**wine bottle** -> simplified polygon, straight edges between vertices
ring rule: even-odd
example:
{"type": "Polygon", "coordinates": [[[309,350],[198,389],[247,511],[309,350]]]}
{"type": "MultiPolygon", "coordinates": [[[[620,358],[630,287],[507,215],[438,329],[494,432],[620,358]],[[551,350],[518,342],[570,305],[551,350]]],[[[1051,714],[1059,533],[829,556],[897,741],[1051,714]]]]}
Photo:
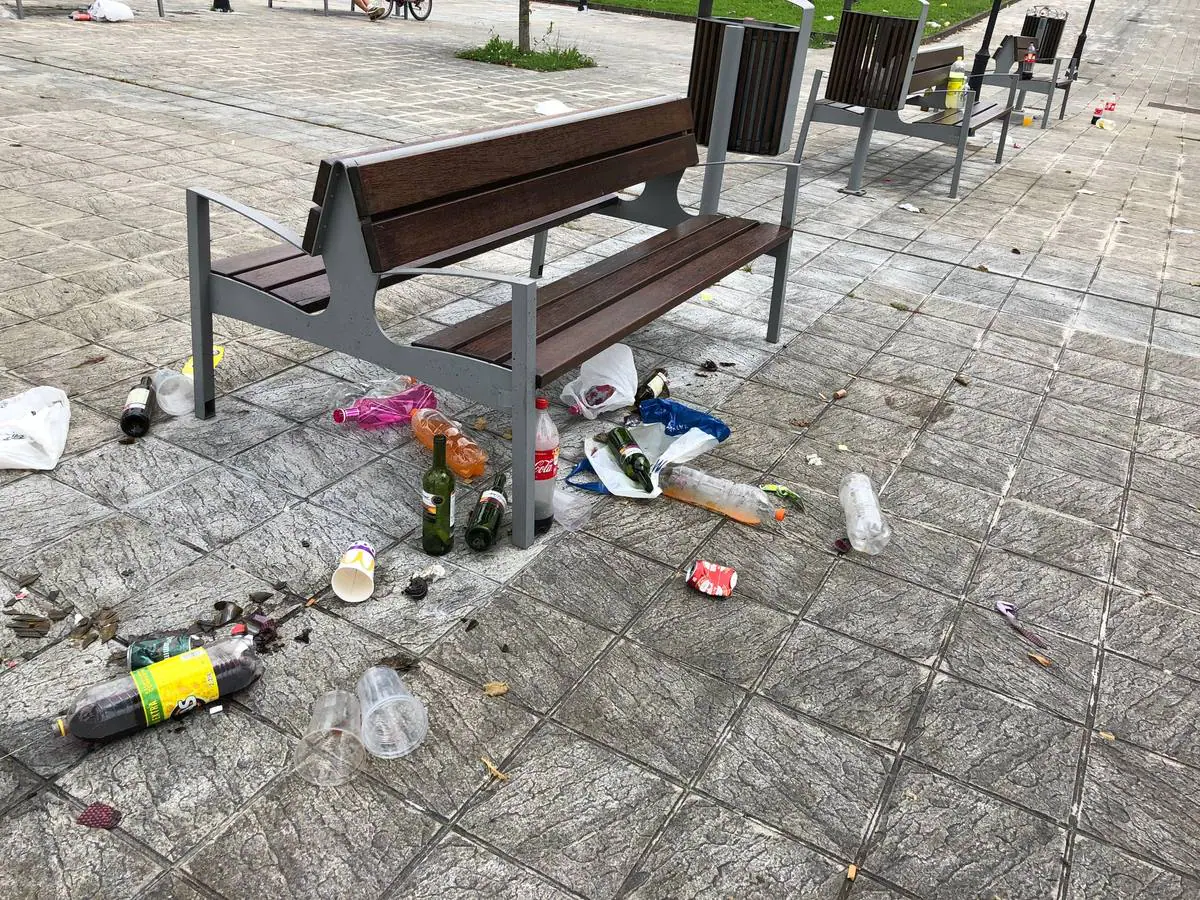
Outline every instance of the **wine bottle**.
{"type": "Polygon", "coordinates": [[[505,489],[506,475],[502,472],[497,474],[491,488],[481,494],[469,520],[465,535],[468,546],[474,551],[483,551],[489,549],[495,542],[507,505],[507,500],[504,493],[505,489]]]}
{"type": "Polygon", "coordinates": [[[433,440],[434,461],[430,469],[425,475],[422,482],[422,547],[426,553],[437,556],[449,552],[453,546],[454,504],[454,477],[446,463],[446,450],[447,440],[445,434],[435,434],[433,440]]]}
{"type": "Polygon", "coordinates": [[[627,428],[618,426],[610,430],[606,437],[606,443],[625,475],[648,492],[653,492],[653,483],[651,477],[651,463],[646,455],[634,440],[627,428]]]}
{"type": "Polygon", "coordinates": [[[121,430],[130,437],[141,437],[148,433],[155,406],[155,394],[151,377],[145,375],[134,388],[128,393],[120,420],[121,430]]]}

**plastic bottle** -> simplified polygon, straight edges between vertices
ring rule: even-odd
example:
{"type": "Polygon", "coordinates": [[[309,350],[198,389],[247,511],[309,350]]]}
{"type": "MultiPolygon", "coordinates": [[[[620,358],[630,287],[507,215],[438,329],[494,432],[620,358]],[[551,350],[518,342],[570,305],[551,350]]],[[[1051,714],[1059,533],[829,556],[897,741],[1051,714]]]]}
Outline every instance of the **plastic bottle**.
{"type": "Polygon", "coordinates": [[[556,487],[560,441],[558,430],[548,412],[548,399],[539,396],[535,402],[538,415],[535,434],[534,489],[534,534],[541,534],[549,530],[554,518],[554,499],[556,487]]]}
{"type": "Polygon", "coordinates": [[[247,636],[226,640],[207,648],[198,648],[139,669],[129,674],[84,690],[76,698],[69,712],[52,723],[53,732],[60,735],[70,734],[84,740],[102,740],[142,729],[186,714],[208,703],[247,687],[261,676],[264,666],[255,651],[253,637],[247,636]]]}
{"type": "Polygon", "coordinates": [[[964,93],[966,89],[967,71],[962,57],[958,57],[952,65],[948,76],[946,94],[946,109],[953,109],[963,108],[964,100],[964,93]]]}
{"type": "Polygon", "coordinates": [[[436,409],[438,400],[432,389],[425,384],[418,384],[386,398],[366,396],[356,399],[353,404],[333,410],[333,421],[338,424],[352,423],[366,430],[372,430],[405,425],[410,421],[416,409],[436,409]]]}
{"type": "Polygon", "coordinates": [[[435,409],[419,409],[412,413],[411,425],[416,438],[429,450],[433,450],[433,439],[436,434],[444,434],[447,439],[447,464],[457,477],[470,480],[484,473],[488,459],[486,452],[462,432],[462,426],[435,409]]]}
{"type": "Polygon", "coordinates": [[[752,525],[781,522],[786,514],[785,509],[778,507],[771,497],[755,485],[735,482],[707,474],[699,470],[683,466],[672,466],[660,478],[660,485],[667,496],[720,513],[745,524],[752,525]]]}
{"type": "Polygon", "coordinates": [[[861,473],[851,473],[844,477],[840,485],[839,497],[845,517],[847,535],[854,549],[875,556],[882,552],[890,540],[891,531],[881,511],[878,499],[868,476],[861,473]]]}

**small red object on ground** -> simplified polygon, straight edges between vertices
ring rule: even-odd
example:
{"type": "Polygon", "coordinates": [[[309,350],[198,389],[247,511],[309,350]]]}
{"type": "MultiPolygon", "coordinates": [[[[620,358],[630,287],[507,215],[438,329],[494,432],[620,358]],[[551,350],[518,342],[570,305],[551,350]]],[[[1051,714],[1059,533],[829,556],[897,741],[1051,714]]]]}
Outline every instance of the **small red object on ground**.
{"type": "Polygon", "coordinates": [[[77,823],[91,828],[112,829],[118,825],[122,817],[121,812],[106,804],[100,803],[92,803],[84,809],[77,819],[77,823]]]}
{"type": "Polygon", "coordinates": [[[686,578],[689,585],[702,593],[717,597],[727,597],[731,595],[737,583],[737,573],[732,567],[719,565],[705,560],[697,560],[687,569],[686,578]]]}

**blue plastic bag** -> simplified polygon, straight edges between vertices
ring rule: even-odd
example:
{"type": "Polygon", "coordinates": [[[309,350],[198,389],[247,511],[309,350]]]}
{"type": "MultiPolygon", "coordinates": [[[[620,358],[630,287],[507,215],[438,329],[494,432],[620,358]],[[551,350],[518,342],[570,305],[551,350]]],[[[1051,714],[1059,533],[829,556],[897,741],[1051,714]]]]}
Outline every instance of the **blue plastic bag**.
{"type": "Polygon", "coordinates": [[[727,425],[721,420],[669,398],[655,398],[640,402],[639,410],[642,420],[645,424],[662,423],[668,436],[680,436],[693,427],[710,435],[720,442],[728,438],[731,432],[727,425]]]}

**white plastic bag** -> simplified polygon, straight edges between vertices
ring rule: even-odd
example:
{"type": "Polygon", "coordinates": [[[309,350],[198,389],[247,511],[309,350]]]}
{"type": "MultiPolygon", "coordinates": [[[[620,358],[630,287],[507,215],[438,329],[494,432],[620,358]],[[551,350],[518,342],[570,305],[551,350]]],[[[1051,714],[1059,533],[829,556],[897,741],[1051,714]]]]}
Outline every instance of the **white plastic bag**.
{"type": "Polygon", "coordinates": [[[597,476],[609,493],[618,496],[640,499],[654,498],[662,493],[659,483],[660,474],[665,466],[689,461],[717,446],[719,442],[716,437],[698,428],[691,428],[681,435],[674,437],[668,436],[662,423],[630,426],[629,433],[651,462],[651,481],[654,489],[648,493],[625,475],[608,447],[588,437],[585,441],[585,454],[597,476]]]}
{"type": "Polygon", "coordinates": [[[50,470],[57,465],[66,443],[70,420],[70,408],[67,395],[58,388],[43,386],[30,389],[9,399],[0,401],[0,469],[27,469],[50,470]]]}
{"type": "Polygon", "coordinates": [[[636,367],[631,349],[624,344],[615,344],[583,363],[578,377],[565,386],[561,395],[562,400],[571,407],[571,411],[581,414],[589,419],[595,419],[600,412],[631,405],[638,387],[636,367]]]}
{"type": "Polygon", "coordinates": [[[112,22],[131,21],[134,17],[134,12],[128,5],[118,0],[95,0],[87,10],[94,20],[112,22]]]}

